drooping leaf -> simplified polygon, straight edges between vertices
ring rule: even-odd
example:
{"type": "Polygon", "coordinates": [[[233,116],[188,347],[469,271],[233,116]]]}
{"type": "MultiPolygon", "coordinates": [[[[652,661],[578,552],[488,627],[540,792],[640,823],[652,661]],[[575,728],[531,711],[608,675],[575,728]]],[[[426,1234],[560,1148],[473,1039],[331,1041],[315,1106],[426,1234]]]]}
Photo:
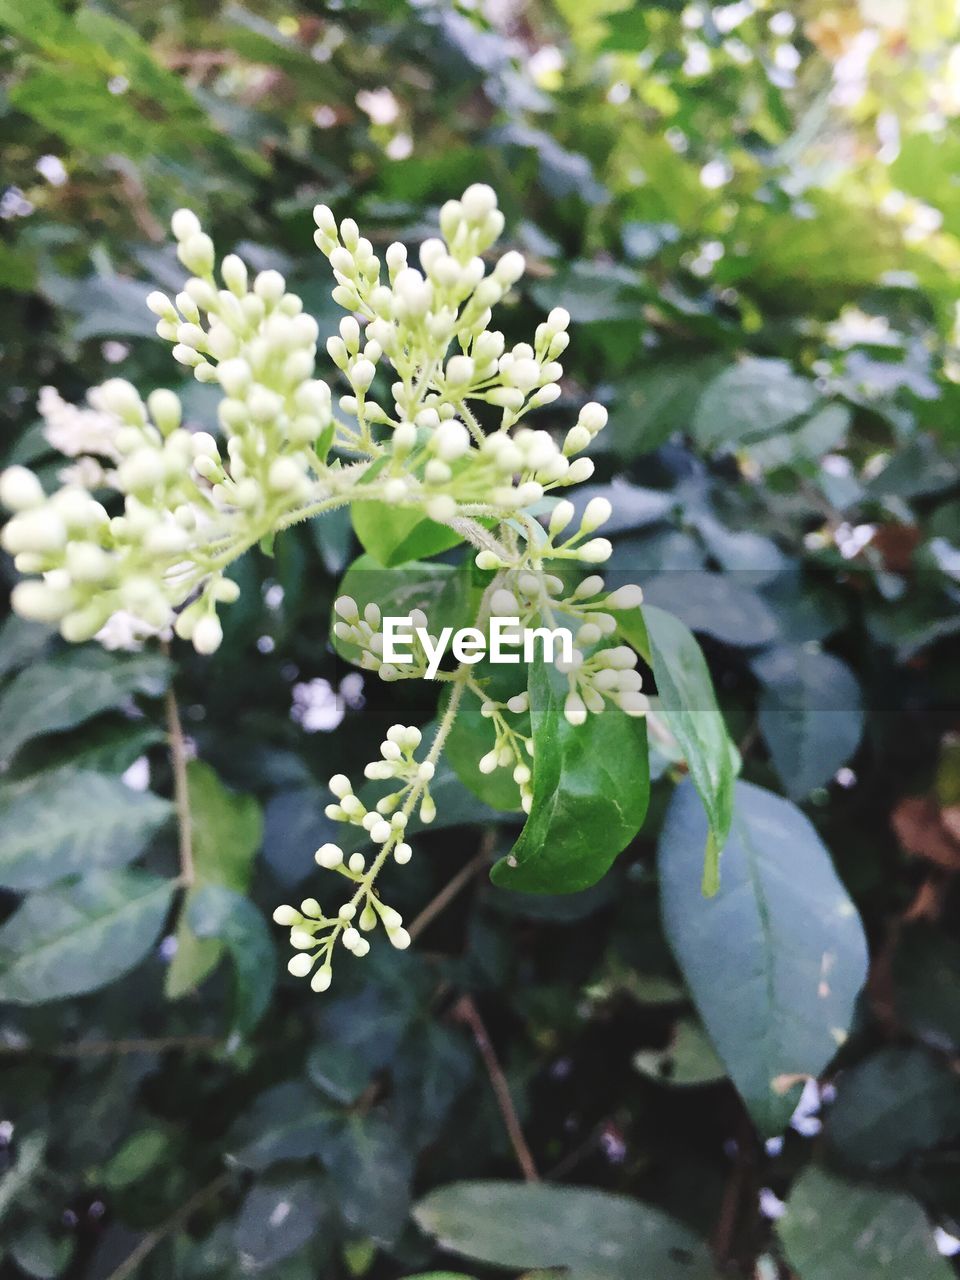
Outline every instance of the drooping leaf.
{"type": "Polygon", "coordinates": [[[659,696],[658,710],[681,749],[692,780],[705,807],[709,823],[703,880],[706,893],[717,891],[720,857],[729,833],[733,806],[733,791],[737,769],[735,751],[716,701],[712,681],[703,654],[692,633],[677,617],[647,604],[642,610],[619,615],[620,633],[652,666],[659,696]]]}
{"type": "Polygon", "coordinates": [[[598,715],[590,715],[582,725],[570,726],[563,713],[568,681],[540,657],[530,668],[529,683],[531,724],[535,748],[532,808],[519,838],[510,854],[494,865],[490,877],[497,886],[519,890],[556,893],[577,891],[597,882],[639,830],[646,813],[649,791],[646,725],[642,718],[632,718],[610,704],[598,715]]]}
{"type": "Polygon", "coordinates": [[[760,727],[771,753],[773,763],[787,792],[797,800],[825,783],[855,754],[863,732],[864,715],[859,684],[847,665],[831,654],[796,646],[774,646],[754,660],[751,667],[763,686],[758,715],[760,727]]]}
{"type": "Polygon", "coordinates": [[[140,962],[150,951],[164,921],[176,883],[132,868],[109,871],[96,871],[79,881],[66,883],[30,896],[0,928],[0,1001],[33,1005],[89,992],[116,980],[140,962]]]}
{"type": "Polygon", "coordinates": [[[8,763],[24,743],[39,735],[71,728],[106,710],[121,706],[136,693],[154,697],[163,692],[169,673],[169,663],[159,654],[115,655],[94,646],[70,650],[55,657],[29,666],[13,678],[0,697],[0,765],[8,763]]]}
{"type": "Polygon", "coordinates": [[[0,788],[0,811],[4,815],[0,833],[0,886],[19,892],[45,887],[65,878],[97,869],[122,866],[138,857],[153,834],[171,815],[170,803],[148,792],[134,792],[119,779],[87,770],[61,769],[0,788]]]}
{"type": "Polygon", "coordinates": [[[833,1149],[848,1163],[881,1169],[893,1166],[910,1155],[954,1138],[960,1131],[960,1080],[947,1064],[921,1048],[888,1047],[841,1075],[835,1101],[828,1116],[827,1135],[833,1149]]]}
{"type": "Polygon", "coordinates": [[[804,1078],[819,1075],[847,1036],[858,994],[866,977],[867,951],[862,924],[812,824],[791,802],[745,782],[736,783],[733,820],[717,896],[706,899],[699,891],[699,864],[708,824],[692,783],[679,785],[666,815],[659,846],[662,913],[666,932],[704,1025],[763,1136],[778,1135],[788,1123],[804,1078]]]}
{"type": "Polygon", "coordinates": [[[413,1213],[421,1228],[436,1238],[441,1248],[476,1261],[513,1270],[562,1267],[571,1280],[628,1280],[642,1274],[662,1280],[712,1280],[714,1274],[706,1247],[684,1226],[659,1209],[626,1197],[586,1188],[489,1181],[456,1183],[434,1190],[417,1204],[413,1213]]]}
{"type": "Polygon", "coordinates": [[[787,1201],[787,1211],[776,1227],[791,1266],[800,1280],[904,1280],[950,1280],[955,1275],[949,1262],[939,1255],[932,1231],[921,1206],[907,1195],[869,1185],[857,1185],[837,1177],[813,1165],[804,1172],[793,1187],[787,1201]]]}

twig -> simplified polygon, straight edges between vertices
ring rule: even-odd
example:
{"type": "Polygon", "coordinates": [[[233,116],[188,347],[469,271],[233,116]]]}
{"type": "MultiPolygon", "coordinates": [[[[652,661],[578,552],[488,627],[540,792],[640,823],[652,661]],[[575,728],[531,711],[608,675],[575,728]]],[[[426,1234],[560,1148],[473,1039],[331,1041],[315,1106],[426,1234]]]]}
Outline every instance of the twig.
{"type": "Polygon", "coordinates": [[[471,996],[465,993],[457,1001],[452,1010],[452,1016],[470,1027],[487,1072],[516,1158],[526,1182],[539,1182],[540,1180],[533,1158],[525,1139],[510,1093],[508,1083],[494,1051],[480,1014],[471,996]]]}
{"type": "Polygon", "coordinates": [[[163,1223],[155,1230],[149,1233],[128,1256],[121,1265],[110,1274],[107,1280],[124,1280],[133,1275],[144,1260],[169,1234],[188,1221],[194,1212],[231,1183],[231,1173],[221,1173],[218,1177],[195,1193],[163,1223]]]}
{"type": "Polygon", "coordinates": [[[0,1044],[0,1055],[35,1055],[53,1057],[78,1058],[90,1056],[122,1055],[136,1053],[160,1053],[178,1049],[214,1048],[223,1044],[222,1038],[211,1035],[186,1035],[157,1038],[128,1039],[108,1041],[81,1041],[74,1044],[64,1044],[47,1047],[32,1045],[0,1044]]]}
{"type": "Polygon", "coordinates": [[[189,793],[186,746],[174,690],[171,684],[166,691],[165,706],[174,790],[174,796],[179,828],[179,855],[182,884],[188,889],[195,883],[195,868],[192,835],[192,818],[189,793]]]}
{"type": "Polygon", "coordinates": [[[488,862],[496,834],[491,830],[484,833],[479,850],[475,856],[458,871],[414,919],[408,929],[411,939],[416,939],[488,862]]]}

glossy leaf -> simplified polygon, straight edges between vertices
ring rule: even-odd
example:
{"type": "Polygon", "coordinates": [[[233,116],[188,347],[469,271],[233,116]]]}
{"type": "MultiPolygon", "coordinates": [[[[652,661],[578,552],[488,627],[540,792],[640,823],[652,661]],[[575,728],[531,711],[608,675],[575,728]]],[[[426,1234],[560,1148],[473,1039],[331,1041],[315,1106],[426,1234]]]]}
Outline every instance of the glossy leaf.
{"type": "Polygon", "coordinates": [[[908,1195],[874,1186],[853,1184],[814,1166],[806,1170],[794,1185],[787,1201],[787,1212],[776,1228],[788,1259],[800,1280],[906,1280],[951,1280],[955,1274],[949,1262],[939,1255],[931,1228],[920,1205],[908,1195]]]}
{"type": "Polygon", "coordinates": [[[659,845],[662,914],[667,935],[705,1027],[761,1134],[772,1137],[786,1128],[805,1077],[818,1076],[845,1040],[867,969],[867,951],[862,924],[812,824],[792,803],[749,783],[736,783],[733,820],[717,896],[705,899],[699,891],[699,864],[708,822],[691,782],[678,786],[668,810],[659,845]]]}
{"type": "Polygon", "coordinates": [[[133,791],[119,779],[90,771],[62,769],[0,788],[0,810],[4,813],[0,836],[0,886],[19,892],[45,887],[70,876],[79,875],[98,869],[122,866],[138,857],[157,829],[171,817],[172,805],[151,793],[133,791]]]}
{"type": "Polygon", "coordinates": [[[30,896],[0,928],[0,1000],[20,1004],[36,1004],[92,991],[114,981],[138,964],[150,951],[165,919],[175,883],[138,870],[121,869],[112,871],[96,871],[78,882],[69,882],[30,896]]]}
{"type": "Polygon", "coordinates": [[[500,887],[536,892],[574,892],[598,882],[638,831],[645,817],[649,795],[646,725],[642,718],[633,718],[608,704],[600,715],[590,715],[582,726],[571,726],[562,714],[568,686],[565,677],[541,659],[530,666],[529,688],[531,724],[535,748],[532,809],[512,853],[495,864],[490,877],[500,887]]]}
{"type": "Polygon", "coordinates": [[[241,894],[222,885],[208,884],[197,889],[190,899],[185,912],[186,923],[200,940],[215,939],[225,947],[234,962],[235,990],[232,1030],[236,1035],[249,1035],[268,1008],[275,984],[277,963],[273,938],[264,917],[254,904],[241,894]]]}
{"type": "Polygon", "coordinates": [[[0,696],[0,764],[8,763],[24,743],[37,736],[71,728],[106,710],[121,706],[136,693],[157,697],[165,686],[169,671],[167,660],[158,654],[115,655],[93,647],[70,650],[54,658],[31,665],[14,677],[0,696]]]}
{"type": "Polygon", "coordinates": [[[564,1267],[571,1280],[629,1280],[644,1273],[662,1280],[711,1280],[714,1274],[706,1247],[685,1227],[661,1210],[633,1199],[586,1188],[489,1181],[456,1183],[435,1190],[418,1203],[413,1213],[421,1228],[436,1238],[442,1249],[476,1261],[513,1270],[564,1267]]]}
{"type": "Polygon", "coordinates": [[[832,655],[798,646],[776,646],[753,661],[752,668],[763,687],[758,713],[760,728],[769,747],[773,763],[787,792],[797,800],[829,781],[857,750],[863,732],[864,715],[859,684],[847,665],[832,655]]]}

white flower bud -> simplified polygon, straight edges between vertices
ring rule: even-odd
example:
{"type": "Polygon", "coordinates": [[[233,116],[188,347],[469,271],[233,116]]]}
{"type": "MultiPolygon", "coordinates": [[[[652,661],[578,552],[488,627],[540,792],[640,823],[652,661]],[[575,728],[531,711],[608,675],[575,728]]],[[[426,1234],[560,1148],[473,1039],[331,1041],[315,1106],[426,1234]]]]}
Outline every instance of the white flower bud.
{"type": "Polygon", "coordinates": [[[201,232],[201,225],[195,213],[189,209],[181,208],[174,212],[171,219],[171,228],[177,241],[186,239],[201,232]]]}
{"type": "Polygon", "coordinates": [[[578,424],[584,427],[590,432],[591,436],[595,435],[606,425],[608,418],[607,410],[597,402],[589,402],[581,408],[578,418],[578,424]]]}
{"type": "Polygon", "coordinates": [[[273,917],[274,922],[283,927],[289,927],[302,923],[302,914],[289,905],[280,905],[273,912],[273,917]]]}
{"type": "Polygon", "coordinates": [[[602,563],[609,559],[613,549],[609,540],[604,538],[596,538],[589,541],[579,548],[577,552],[577,558],[584,563],[602,563]]]}
{"type": "Polygon", "coordinates": [[[347,863],[349,870],[355,874],[361,874],[365,869],[365,859],[363,853],[355,852],[349,858],[347,863]]]}
{"type": "Polygon", "coordinates": [[[332,968],[327,964],[317,969],[311,980],[311,989],[317,993],[322,993],[329,989],[332,981],[332,968]]]}
{"type": "Polygon", "coordinates": [[[13,556],[23,552],[42,554],[63,550],[67,539],[67,530],[62,518],[47,506],[43,506],[16,514],[0,531],[0,545],[13,556]]]}
{"type": "Polygon", "coordinates": [[[589,533],[608,521],[612,514],[612,505],[606,498],[598,496],[590,500],[585,508],[580,527],[582,532],[589,533]]]}
{"type": "Polygon", "coordinates": [[[500,258],[494,270],[494,277],[497,282],[508,286],[513,284],[521,278],[525,270],[526,265],[523,255],[516,251],[510,251],[500,258]]]}
{"type": "Polygon", "coordinates": [[[0,473],[0,504],[13,512],[22,512],[40,506],[44,501],[45,496],[42,486],[34,473],[22,466],[14,465],[0,473]]]}
{"type": "Polygon", "coordinates": [[[72,606],[75,598],[74,592],[69,589],[57,589],[44,582],[35,580],[17,582],[11,593],[11,604],[15,613],[27,620],[50,624],[59,623],[72,606]]]}
{"type": "Polygon", "coordinates": [[[329,842],[319,847],[315,853],[315,860],[320,866],[331,870],[341,865],[343,861],[343,851],[336,845],[329,842]]]}
{"type": "Polygon", "coordinates": [[[587,710],[584,702],[578,693],[572,691],[567,694],[564,705],[564,716],[568,723],[575,727],[583,724],[587,717],[587,710]]]}
{"type": "Polygon", "coordinates": [[[573,461],[565,477],[566,483],[570,485],[582,483],[592,476],[595,468],[592,459],[581,457],[573,461]]]}
{"type": "Polygon", "coordinates": [[[289,973],[295,977],[304,977],[308,975],[313,967],[314,961],[314,957],[310,956],[303,952],[301,952],[291,958],[287,966],[289,973]]]}
{"type": "Polygon", "coordinates": [[[491,212],[497,208],[497,198],[493,189],[488,184],[476,183],[467,188],[459,202],[464,216],[471,222],[482,222],[491,212]]]}
{"type": "Polygon", "coordinates": [[[198,620],[193,629],[192,642],[195,649],[199,654],[206,655],[213,654],[220,647],[223,637],[222,627],[215,614],[206,614],[198,620]]]}
{"type": "Polygon", "coordinates": [[[556,505],[550,515],[549,530],[552,535],[556,535],[568,526],[573,519],[575,514],[574,504],[568,500],[561,500],[556,505]]]}
{"type": "Polygon", "coordinates": [[[269,270],[258,273],[254,282],[254,293],[267,304],[277,304],[284,295],[286,284],[283,276],[275,270],[269,270]]]}
{"type": "Polygon", "coordinates": [[[268,485],[271,490],[278,493],[287,493],[297,488],[304,477],[303,470],[294,459],[288,456],[283,456],[276,459],[271,463],[268,474],[268,485]]]}
{"type": "Polygon", "coordinates": [[[349,369],[348,376],[352,386],[360,395],[368,390],[372,383],[376,372],[375,365],[368,359],[361,357],[353,362],[349,369]]]}
{"type": "Polygon", "coordinates": [[[198,232],[180,241],[178,247],[178,256],[180,260],[187,269],[196,275],[202,277],[208,276],[212,272],[215,259],[215,252],[213,243],[210,237],[202,232],[198,232]]]}
{"type": "Polygon", "coordinates": [[[584,426],[578,424],[571,428],[567,433],[564,441],[563,450],[564,455],[569,456],[581,452],[590,444],[592,437],[588,429],[584,426]]]}
{"type": "Polygon", "coordinates": [[[406,950],[411,944],[412,939],[408,931],[401,927],[388,932],[388,937],[393,947],[399,950],[406,950]]]}
{"type": "Polygon", "coordinates": [[[410,861],[412,857],[412,849],[410,845],[406,843],[400,843],[395,847],[393,855],[396,862],[401,865],[404,865],[410,861]]]}
{"type": "Polygon", "coordinates": [[[221,275],[228,289],[236,296],[242,297],[247,293],[248,275],[246,267],[242,260],[237,255],[231,254],[224,257],[221,264],[221,275]]]}
{"type": "Polygon", "coordinates": [[[625,610],[639,607],[643,601],[643,591],[638,585],[628,584],[617,589],[607,597],[606,604],[607,608],[617,610],[625,610]]]}
{"type": "Polygon", "coordinates": [[[371,840],[377,844],[383,844],[389,839],[392,833],[392,829],[389,823],[382,821],[372,826],[370,833],[371,840]]]}
{"type": "Polygon", "coordinates": [[[458,355],[451,358],[447,363],[445,373],[447,383],[454,387],[465,387],[473,381],[476,372],[474,360],[467,355],[458,355]]]}
{"type": "Polygon", "coordinates": [[[324,204],[318,204],[314,207],[313,214],[315,223],[320,231],[327,237],[335,238],[337,234],[337,226],[335,218],[329,207],[324,204]]]}
{"type": "Polygon", "coordinates": [[[470,449],[470,437],[466,427],[456,420],[449,420],[442,423],[435,433],[432,440],[432,447],[440,459],[446,462],[452,462],[464,455],[470,449]]]}

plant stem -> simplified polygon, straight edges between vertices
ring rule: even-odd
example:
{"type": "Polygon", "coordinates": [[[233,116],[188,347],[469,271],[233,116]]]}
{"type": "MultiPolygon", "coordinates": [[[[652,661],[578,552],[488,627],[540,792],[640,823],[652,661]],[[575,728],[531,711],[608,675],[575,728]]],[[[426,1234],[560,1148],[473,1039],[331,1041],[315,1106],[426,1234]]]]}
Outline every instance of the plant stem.
{"type": "MultiPolygon", "coordinates": [[[[184,887],[188,889],[194,885],[196,876],[193,850],[192,821],[188,782],[186,745],[174,690],[171,682],[164,697],[176,811],[178,823],[179,843],[180,879],[184,887]]],[[[169,655],[169,645],[164,645],[165,650],[169,655]]]]}
{"type": "Polygon", "coordinates": [[[149,1233],[118,1267],[111,1273],[107,1280],[125,1280],[134,1275],[140,1265],[149,1255],[168,1235],[187,1222],[194,1212],[218,1194],[231,1183],[231,1175],[225,1172],[196,1192],[162,1224],[155,1230],[149,1233]]]}
{"type": "Polygon", "coordinates": [[[508,1083],[498,1060],[479,1012],[471,996],[466,994],[459,998],[453,1009],[453,1016],[468,1026],[473,1035],[488,1075],[517,1161],[525,1180],[529,1183],[540,1182],[540,1177],[523,1133],[510,1093],[508,1083]]]}

